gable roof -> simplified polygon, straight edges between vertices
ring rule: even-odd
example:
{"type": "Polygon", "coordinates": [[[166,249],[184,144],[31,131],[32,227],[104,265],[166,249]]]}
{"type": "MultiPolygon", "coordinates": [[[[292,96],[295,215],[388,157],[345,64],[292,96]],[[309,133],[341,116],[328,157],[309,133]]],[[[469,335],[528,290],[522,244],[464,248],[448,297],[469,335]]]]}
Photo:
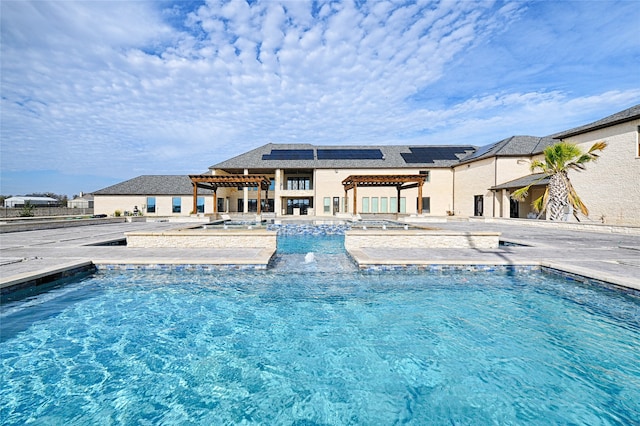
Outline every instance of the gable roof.
{"type": "Polygon", "coordinates": [[[640,118],[640,104],[639,104],[604,118],[591,123],[552,135],[553,139],[562,139],[581,134],[619,124],[640,118]]]}
{"type": "MultiPolygon", "coordinates": [[[[193,187],[190,178],[186,175],[142,175],[114,185],[95,191],[93,195],[193,195],[193,187]]],[[[207,194],[211,193],[210,190],[200,189],[198,193],[207,194]]]]}
{"type": "Polygon", "coordinates": [[[442,146],[428,145],[414,146],[402,145],[372,146],[368,145],[360,146],[319,146],[308,144],[276,144],[270,143],[214,165],[209,168],[226,170],[255,169],[294,168],[302,169],[353,168],[396,168],[449,167],[475,150],[474,146],[460,146],[456,145],[442,146]]]}
{"type": "Polygon", "coordinates": [[[528,156],[541,153],[544,148],[557,142],[554,138],[547,137],[521,136],[512,136],[495,143],[478,148],[475,152],[463,158],[460,162],[461,164],[486,158],[495,157],[522,156],[528,156]]]}

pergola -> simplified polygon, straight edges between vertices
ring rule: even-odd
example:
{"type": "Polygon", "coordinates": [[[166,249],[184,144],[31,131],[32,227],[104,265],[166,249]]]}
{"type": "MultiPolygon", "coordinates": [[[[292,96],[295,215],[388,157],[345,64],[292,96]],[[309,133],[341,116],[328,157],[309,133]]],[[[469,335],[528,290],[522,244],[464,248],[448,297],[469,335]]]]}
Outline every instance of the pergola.
{"type": "Polygon", "coordinates": [[[261,214],[261,190],[265,190],[265,201],[268,197],[268,191],[270,184],[270,180],[267,176],[261,175],[238,175],[189,175],[193,186],[193,211],[197,212],[197,204],[198,188],[213,190],[213,196],[214,214],[217,213],[217,189],[220,187],[235,187],[239,188],[250,187],[258,187],[257,214],[261,214]]]}
{"type": "MultiPolygon", "coordinates": [[[[397,191],[397,212],[400,213],[400,194],[402,190],[414,188],[418,187],[418,199],[422,200],[422,187],[427,178],[426,175],[351,175],[342,181],[345,192],[345,199],[347,199],[348,190],[353,189],[353,215],[357,214],[357,187],[396,187],[397,191]]],[[[422,203],[418,202],[418,214],[422,214],[422,203]]]]}

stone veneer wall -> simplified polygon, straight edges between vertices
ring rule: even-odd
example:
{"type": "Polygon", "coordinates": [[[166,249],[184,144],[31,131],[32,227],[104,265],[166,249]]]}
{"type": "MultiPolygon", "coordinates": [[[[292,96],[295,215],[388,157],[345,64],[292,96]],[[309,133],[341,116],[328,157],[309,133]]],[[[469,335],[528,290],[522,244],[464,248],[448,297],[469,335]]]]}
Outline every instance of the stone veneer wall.
{"type": "Polygon", "coordinates": [[[126,233],[127,243],[127,247],[142,248],[254,248],[276,249],[277,240],[276,236],[276,232],[264,230],[184,230],[182,231],[156,232],[140,232],[126,233]]]}
{"type": "Polygon", "coordinates": [[[394,248],[405,248],[409,250],[417,248],[474,248],[487,249],[498,248],[500,233],[492,232],[458,232],[436,231],[404,230],[399,231],[389,230],[353,230],[345,233],[345,247],[348,251],[365,247],[394,248]]]}

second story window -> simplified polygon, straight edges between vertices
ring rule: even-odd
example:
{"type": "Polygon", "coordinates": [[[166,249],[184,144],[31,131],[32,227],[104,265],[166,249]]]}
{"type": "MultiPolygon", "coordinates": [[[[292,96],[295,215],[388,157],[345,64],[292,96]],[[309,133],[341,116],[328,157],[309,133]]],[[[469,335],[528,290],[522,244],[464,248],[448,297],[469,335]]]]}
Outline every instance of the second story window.
{"type": "Polygon", "coordinates": [[[310,177],[287,177],[287,190],[307,190],[311,189],[310,184],[310,177]]]}

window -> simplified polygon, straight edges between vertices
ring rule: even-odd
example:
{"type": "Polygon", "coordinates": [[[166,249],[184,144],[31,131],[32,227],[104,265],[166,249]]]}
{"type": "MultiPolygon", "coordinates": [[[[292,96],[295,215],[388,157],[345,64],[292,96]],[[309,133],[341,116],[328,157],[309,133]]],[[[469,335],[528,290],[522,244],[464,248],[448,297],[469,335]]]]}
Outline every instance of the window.
{"type": "Polygon", "coordinates": [[[398,210],[397,197],[390,197],[390,203],[389,210],[391,213],[395,213],[399,211],[398,210]]]}
{"type": "Polygon", "coordinates": [[[156,198],[154,197],[147,197],[147,213],[156,213],[156,198]]]}
{"type": "Polygon", "coordinates": [[[300,215],[306,215],[308,208],[313,208],[313,204],[311,199],[287,199],[287,215],[293,215],[293,209],[296,208],[300,209],[300,215]]]}
{"type": "Polygon", "coordinates": [[[204,197],[197,197],[197,213],[204,213],[205,209],[205,201],[204,197]]]}
{"type": "Polygon", "coordinates": [[[381,197],[380,200],[380,213],[388,213],[388,198],[386,197],[381,197]]]}
{"type": "Polygon", "coordinates": [[[361,208],[362,213],[369,213],[369,197],[363,197],[362,200],[362,210],[361,208]]]}
{"type": "MultiPolygon", "coordinates": [[[[430,213],[430,197],[423,197],[421,201],[422,201],[422,213],[430,213]]],[[[420,199],[417,199],[417,205],[420,201],[420,199]]]]}
{"type": "Polygon", "coordinates": [[[287,177],[287,190],[307,190],[311,189],[310,184],[310,177],[287,177]]]}
{"type": "Polygon", "coordinates": [[[324,213],[330,213],[331,209],[331,201],[330,197],[324,197],[323,201],[324,209],[324,213]]]}
{"type": "Polygon", "coordinates": [[[172,213],[181,213],[181,197],[173,197],[172,200],[172,213]]]}
{"type": "Polygon", "coordinates": [[[371,200],[371,213],[378,213],[378,197],[372,197],[371,200]]]}
{"type": "Polygon", "coordinates": [[[430,182],[430,171],[419,171],[420,176],[421,175],[425,175],[426,177],[426,182],[430,182]]]}
{"type": "Polygon", "coordinates": [[[401,197],[400,200],[400,213],[406,213],[406,199],[405,197],[401,197]]]}

